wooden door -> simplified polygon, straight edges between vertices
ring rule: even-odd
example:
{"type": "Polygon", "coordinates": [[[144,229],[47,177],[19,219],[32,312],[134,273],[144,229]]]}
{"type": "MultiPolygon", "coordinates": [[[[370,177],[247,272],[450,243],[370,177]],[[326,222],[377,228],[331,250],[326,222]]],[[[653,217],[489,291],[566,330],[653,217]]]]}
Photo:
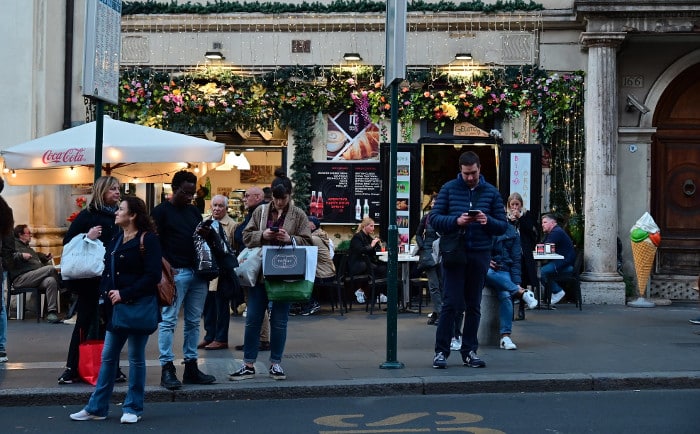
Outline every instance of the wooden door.
{"type": "Polygon", "coordinates": [[[654,123],[658,132],[653,136],[651,159],[652,170],[651,177],[651,212],[661,230],[662,242],[660,246],[656,272],[660,274],[676,274],[695,275],[700,274],[700,103],[700,64],[687,69],[672,82],[664,93],[655,114],[654,123]]]}

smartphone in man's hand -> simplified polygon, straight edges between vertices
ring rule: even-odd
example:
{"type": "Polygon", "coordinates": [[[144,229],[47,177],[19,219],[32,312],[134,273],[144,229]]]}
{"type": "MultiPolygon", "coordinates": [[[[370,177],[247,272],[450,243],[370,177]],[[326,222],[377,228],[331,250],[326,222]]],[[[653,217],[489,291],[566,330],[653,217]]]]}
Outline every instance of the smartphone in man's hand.
{"type": "Polygon", "coordinates": [[[469,216],[474,217],[478,215],[481,211],[479,210],[469,210],[468,213],[469,216]]]}

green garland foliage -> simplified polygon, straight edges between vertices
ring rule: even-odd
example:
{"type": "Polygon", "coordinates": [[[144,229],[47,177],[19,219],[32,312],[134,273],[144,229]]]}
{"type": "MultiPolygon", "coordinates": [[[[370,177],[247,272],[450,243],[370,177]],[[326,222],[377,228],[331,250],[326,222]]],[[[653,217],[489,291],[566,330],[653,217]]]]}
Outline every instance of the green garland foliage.
{"type": "MultiPolygon", "coordinates": [[[[118,119],[168,130],[192,134],[223,131],[264,129],[271,130],[275,125],[292,131],[296,149],[292,162],[295,202],[304,208],[310,193],[310,169],[316,116],[322,113],[336,113],[347,110],[357,113],[365,123],[389,120],[391,113],[390,91],[383,86],[381,67],[364,67],[353,74],[328,67],[297,67],[279,68],[265,76],[242,76],[220,68],[209,68],[195,72],[168,73],[138,68],[123,70],[120,85],[119,105],[107,109],[117,114],[118,119]]],[[[493,120],[497,125],[510,118],[529,116],[533,121],[533,130],[540,142],[550,147],[552,162],[552,208],[571,216],[582,214],[583,168],[583,94],[584,84],[583,73],[552,74],[530,65],[488,71],[469,77],[453,77],[436,70],[414,75],[400,85],[398,105],[399,121],[408,133],[415,122],[431,121],[439,133],[449,122],[467,122],[483,127],[493,120]]],[[[404,141],[411,141],[410,137],[403,137],[404,141]]]]}
{"type": "MultiPolygon", "coordinates": [[[[308,3],[304,2],[300,4],[288,4],[283,2],[265,1],[246,2],[215,0],[214,2],[198,3],[188,2],[180,5],[174,1],[163,3],[149,0],[144,2],[134,1],[124,1],[122,7],[122,15],[149,14],[203,14],[248,13],[277,14],[288,13],[380,13],[386,11],[386,2],[370,0],[335,0],[327,5],[317,1],[308,3]]],[[[538,11],[544,9],[543,5],[532,1],[518,0],[499,0],[493,4],[486,4],[480,0],[456,3],[452,1],[442,1],[435,3],[429,3],[423,0],[409,0],[407,7],[408,12],[479,12],[488,13],[522,11],[538,11]]]]}

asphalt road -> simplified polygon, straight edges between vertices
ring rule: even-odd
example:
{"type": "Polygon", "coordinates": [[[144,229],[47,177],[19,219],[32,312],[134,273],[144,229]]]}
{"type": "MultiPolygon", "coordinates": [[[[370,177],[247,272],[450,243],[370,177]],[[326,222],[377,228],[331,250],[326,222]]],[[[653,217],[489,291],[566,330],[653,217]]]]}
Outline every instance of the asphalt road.
{"type": "Polygon", "coordinates": [[[112,405],[110,415],[106,421],[74,422],[67,415],[80,410],[80,406],[0,407],[0,418],[4,433],[69,432],[76,434],[99,432],[103,434],[128,431],[137,432],[241,433],[289,434],[293,433],[352,434],[467,432],[485,434],[508,433],[623,433],[646,434],[672,433],[676,434],[697,433],[700,425],[700,414],[697,410],[700,399],[700,390],[645,390],[631,391],[493,394],[345,398],[265,400],[207,401],[175,403],[147,403],[143,419],[134,426],[119,425],[120,410],[118,405],[112,405]]]}

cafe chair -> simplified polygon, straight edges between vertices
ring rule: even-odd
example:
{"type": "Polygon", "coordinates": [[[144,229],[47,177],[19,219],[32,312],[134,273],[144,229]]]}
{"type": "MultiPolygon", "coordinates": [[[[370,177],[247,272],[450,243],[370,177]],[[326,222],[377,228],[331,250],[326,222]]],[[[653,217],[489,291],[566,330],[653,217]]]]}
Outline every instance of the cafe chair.
{"type": "MultiPolygon", "coordinates": [[[[422,314],[422,310],[424,294],[430,294],[429,289],[429,282],[427,277],[423,274],[419,277],[409,279],[410,285],[410,292],[409,303],[412,303],[415,297],[418,301],[418,314],[421,315],[422,314]],[[418,289],[417,290],[416,295],[414,295],[414,289],[418,289]]],[[[414,306],[410,306],[411,309],[414,306]]]]}
{"type": "Polygon", "coordinates": [[[583,270],[583,251],[577,248],[576,253],[576,258],[574,263],[572,272],[568,273],[560,273],[556,276],[552,276],[548,281],[545,287],[545,299],[548,305],[551,305],[551,295],[552,295],[550,282],[557,282],[560,286],[565,287],[567,291],[573,291],[577,307],[582,311],[582,298],[580,280],[580,274],[583,270]]]}
{"type": "MultiPolygon", "coordinates": [[[[354,293],[361,283],[366,283],[371,287],[372,278],[371,274],[367,273],[352,275],[348,275],[348,261],[349,255],[346,253],[342,253],[336,252],[333,259],[336,266],[336,272],[338,277],[338,281],[342,288],[340,300],[341,306],[341,312],[344,308],[346,313],[353,308],[352,307],[355,298],[354,293]]],[[[367,305],[370,300],[366,300],[367,305]]]]}
{"type": "Polygon", "coordinates": [[[46,292],[37,287],[16,288],[13,286],[9,286],[7,293],[7,303],[6,301],[7,312],[9,315],[11,297],[15,295],[17,296],[16,305],[16,320],[23,320],[26,309],[26,303],[27,293],[33,293],[33,297],[36,302],[37,322],[40,322],[40,319],[43,315],[43,304],[45,293],[46,292]]]}
{"type": "Polygon", "coordinates": [[[387,277],[376,277],[374,273],[374,269],[372,267],[371,260],[365,256],[364,259],[367,264],[367,268],[370,272],[370,286],[371,292],[370,301],[366,303],[366,312],[368,307],[370,315],[372,315],[376,303],[378,309],[381,310],[381,300],[380,295],[383,291],[378,291],[377,288],[384,288],[385,289],[384,293],[386,294],[388,290],[388,281],[387,277]]]}

